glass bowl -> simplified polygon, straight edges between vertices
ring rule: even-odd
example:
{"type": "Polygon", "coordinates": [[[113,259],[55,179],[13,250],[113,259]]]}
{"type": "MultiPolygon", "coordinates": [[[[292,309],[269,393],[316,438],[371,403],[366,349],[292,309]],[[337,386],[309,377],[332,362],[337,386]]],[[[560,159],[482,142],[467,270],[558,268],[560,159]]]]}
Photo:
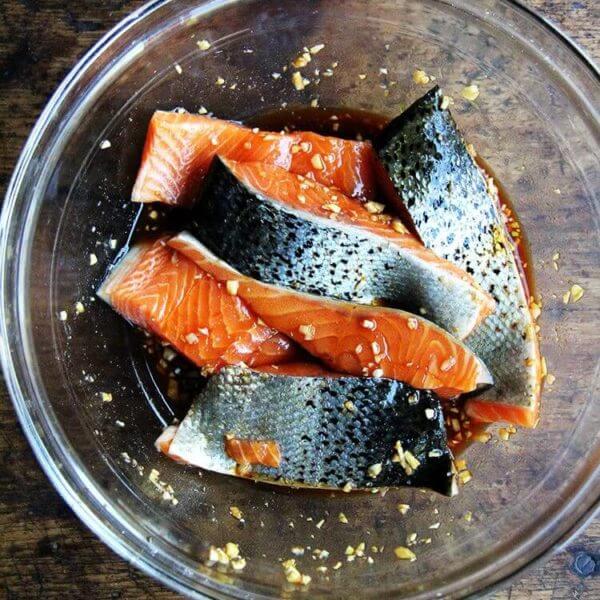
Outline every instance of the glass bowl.
{"type": "Polygon", "coordinates": [[[292,546],[311,546],[297,561],[301,571],[312,575],[309,597],[458,597],[487,588],[522,570],[572,534],[591,514],[599,499],[600,410],[598,346],[599,300],[600,82],[595,70],[569,42],[534,14],[507,0],[409,0],[325,2],[256,0],[252,1],[152,2],[120,23],[79,62],[51,99],[28,140],[9,187],[1,222],[1,327],[3,367],[19,418],[41,465],[60,493],[83,521],[120,555],[171,587],[194,597],[281,597],[294,589],[284,579],[280,561],[291,557],[292,546]],[[474,477],[453,500],[416,490],[391,490],[386,495],[294,491],[211,474],[178,465],[157,454],[152,442],[174,413],[147,364],[136,333],[93,295],[105,271],[126,239],[138,208],[128,201],[149,117],[156,108],[208,109],[221,117],[242,119],[286,103],[358,108],[393,116],[425,90],[411,81],[413,68],[425,69],[456,101],[453,112],[466,136],[495,171],[517,209],[531,245],[537,292],[543,299],[541,322],[542,350],[555,381],[545,391],[539,428],[470,447],[465,456],[474,477]],[[249,565],[239,573],[205,566],[207,548],[237,541],[249,565]],[[297,92],[283,68],[305,46],[326,44],[310,65],[310,86],[297,92]],[[398,561],[392,551],[417,532],[416,562],[398,561]],[[344,548],[363,542],[372,560],[345,561],[344,548]],[[482,95],[472,104],[460,99],[460,89],[471,81],[479,85],[482,95]],[[574,282],[585,290],[581,301],[564,304],[563,295],[574,282]],[[233,504],[245,514],[244,524],[228,515],[233,504]],[[328,560],[312,560],[313,549],[328,550],[328,560]],[[173,486],[176,504],[157,480],[173,486]],[[412,506],[405,516],[396,509],[399,502],[412,506]],[[205,38],[212,43],[207,51],[196,44],[205,38]],[[102,391],[112,393],[112,402],[102,402],[102,391]],[[337,522],[340,511],[348,517],[347,525],[337,522]],[[85,313],[75,311],[75,302],[84,304],[85,313]]]}

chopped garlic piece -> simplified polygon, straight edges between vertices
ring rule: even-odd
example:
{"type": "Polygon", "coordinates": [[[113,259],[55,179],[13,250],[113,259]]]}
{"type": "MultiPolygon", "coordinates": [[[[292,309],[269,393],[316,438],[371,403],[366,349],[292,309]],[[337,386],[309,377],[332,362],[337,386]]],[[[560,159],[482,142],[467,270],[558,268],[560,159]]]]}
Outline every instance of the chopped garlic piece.
{"type": "Polygon", "coordinates": [[[243,521],[243,514],[241,510],[236,506],[231,506],[229,509],[230,515],[236,519],[241,521],[242,519],[243,521]]]}
{"type": "Polygon", "coordinates": [[[298,329],[299,329],[300,334],[302,334],[304,338],[305,341],[309,341],[314,339],[315,333],[315,329],[314,325],[310,324],[306,324],[308,325],[300,325],[298,329]]]}
{"type": "Polygon", "coordinates": [[[371,330],[375,330],[376,328],[376,322],[372,320],[366,319],[365,319],[361,322],[361,326],[366,329],[371,330]]]}
{"type": "Polygon", "coordinates": [[[471,102],[473,102],[479,97],[480,93],[479,87],[475,83],[470,85],[466,86],[462,89],[461,93],[462,97],[471,102]]]}
{"type": "Polygon", "coordinates": [[[401,560],[408,560],[412,562],[416,560],[416,555],[410,549],[403,546],[399,546],[395,548],[394,552],[397,558],[401,560]]]}
{"type": "Polygon", "coordinates": [[[195,333],[191,332],[184,336],[186,342],[190,344],[194,344],[198,343],[199,339],[198,337],[195,333]]]}
{"type": "Polygon", "coordinates": [[[573,284],[570,289],[570,294],[571,298],[570,298],[572,302],[576,302],[580,300],[583,296],[584,294],[584,290],[581,286],[577,284],[573,284]]]}
{"type": "Polygon", "coordinates": [[[374,479],[381,473],[382,469],[382,463],[377,463],[370,466],[369,466],[367,471],[369,476],[370,477],[374,479]]]}
{"type": "Polygon", "coordinates": [[[424,85],[430,83],[430,78],[425,71],[419,69],[415,69],[412,74],[413,81],[417,84],[424,85]]]}
{"type": "Polygon", "coordinates": [[[323,170],[325,166],[322,158],[320,154],[316,153],[318,154],[314,154],[311,158],[311,163],[314,168],[318,170],[323,170]]]}
{"type": "Polygon", "coordinates": [[[410,507],[410,505],[406,504],[398,504],[397,507],[398,511],[403,515],[404,515],[409,511],[410,507]]]}
{"type": "Polygon", "coordinates": [[[372,201],[371,201],[364,203],[364,206],[369,213],[374,214],[380,214],[384,211],[385,207],[385,205],[384,204],[372,201]]]}
{"type": "Polygon", "coordinates": [[[234,280],[230,280],[226,282],[226,289],[228,293],[229,294],[234,296],[237,295],[239,288],[239,281],[234,280]]]}
{"type": "Polygon", "coordinates": [[[300,72],[299,71],[295,71],[292,75],[292,82],[294,86],[297,91],[302,91],[305,87],[304,80],[300,72]]]}
{"type": "Polygon", "coordinates": [[[443,110],[445,110],[455,103],[452,97],[445,95],[444,95],[441,102],[440,107],[443,110]]]}
{"type": "Polygon", "coordinates": [[[238,558],[240,554],[239,553],[239,545],[231,542],[227,542],[225,546],[225,552],[230,559],[238,558]]]}
{"type": "Polygon", "coordinates": [[[400,220],[396,219],[395,218],[392,222],[392,228],[398,233],[407,233],[408,231],[404,225],[400,220]]]}

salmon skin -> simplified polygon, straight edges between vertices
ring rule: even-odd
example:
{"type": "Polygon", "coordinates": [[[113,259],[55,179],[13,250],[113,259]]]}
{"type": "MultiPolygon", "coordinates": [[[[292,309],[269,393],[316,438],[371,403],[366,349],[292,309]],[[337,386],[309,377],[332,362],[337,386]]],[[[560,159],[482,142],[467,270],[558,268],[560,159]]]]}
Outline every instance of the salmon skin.
{"type": "Polygon", "coordinates": [[[440,401],[430,392],[419,391],[394,380],[347,377],[292,377],[253,372],[239,367],[227,367],[211,378],[180,425],[167,450],[167,455],[192,465],[223,474],[251,477],[273,483],[337,489],[347,486],[358,489],[386,486],[426,487],[450,496],[455,489],[452,467],[452,454],[448,448],[440,401]],[[254,464],[250,471],[239,468],[237,460],[229,455],[226,444],[230,438],[276,442],[280,454],[278,467],[254,464]]]}
{"type": "Polygon", "coordinates": [[[218,155],[241,161],[257,161],[274,164],[295,173],[299,173],[319,182],[338,188],[348,195],[363,200],[371,199],[374,187],[374,154],[370,143],[344,140],[308,132],[295,132],[288,134],[265,132],[247,128],[232,122],[189,113],[156,111],[150,120],[141,163],[132,194],[133,202],[158,202],[185,206],[199,189],[214,156],[218,155]]]}
{"type": "Polygon", "coordinates": [[[493,300],[479,288],[467,274],[448,262],[439,259],[405,231],[397,232],[393,229],[390,216],[372,215],[361,205],[337,192],[316,183],[307,186],[302,178],[275,166],[256,163],[234,163],[216,157],[207,177],[202,195],[193,207],[191,228],[194,234],[216,255],[244,274],[264,282],[322,296],[365,304],[389,306],[421,314],[462,340],[466,335],[493,310],[493,300]],[[358,227],[353,220],[355,214],[360,216],[358,227]],[[348,205],[352,211],[346,215],[348,205]]]}
{"type": "Polygon", "coordinates": [[[435,390],[441,397],[452,397],[492,383],[485,365],[459,341],[433,323],[404,311],[382,307],[370,307],[312,295],[267,284],[243,275],[219,259],[189,233],[185,232],[170,239],[168,244],[192,260],[202,269],[232,289],[264,323],[292,339],[332,370],[360,376],[387,377],[405,382],[416,388],[435,390]]]}
{"type": "Polygon", "coordinates": [[[436,253],[468,271],[496,301],[496,308],[492,315],[466,339],[466,344],[489,366],[495,381],[495,387],[482,396],[468,400],[466,407],[469,416],[485,421],[505,421],[527,427],[535,426],[539,417],[541,361],[535,328],[513,249],[497,200],[490,191],[491,186],[469,153],[449,111],[442,108],[442,92],[436,87],[417,101],[383,130],[375,145],[399,197],[408,211],[423,242],[436,253]]]}
{"type": "Polygon", "coordinates": [[[295,345],[286,337],[258,321],[241,299],[227,293],[226,286],[204,272],[195,264],[166,245],[166,238],[145,242],[133,247],[110,273],[97,294],[129,321],[161,337],[195,364],[210,371],[227,364],[245,363],[250,365],[273,364],[293,359],[296,355],[295,345]]]}

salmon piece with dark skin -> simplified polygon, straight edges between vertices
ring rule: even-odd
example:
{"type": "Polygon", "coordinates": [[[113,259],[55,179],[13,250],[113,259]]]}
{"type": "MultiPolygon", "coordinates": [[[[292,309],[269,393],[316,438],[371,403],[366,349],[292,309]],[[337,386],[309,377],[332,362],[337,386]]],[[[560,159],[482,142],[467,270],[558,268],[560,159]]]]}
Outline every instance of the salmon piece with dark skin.
{"type": "Polygon", "coordinates": [[[432,390],[442,397],[453,397],[492,383],[485,365],[460,342],[432,323],[415,315],[394,309],[365,306],[311,295],[269,285],[244,276],[216,257],[190,234],[183,233],[169,240],[169,245],[195,262],[200,268],[227,285],[269,326],[288,336],[332,370],[360,376],[385,377],[405,382],[416,388],[432,390]]]}
{"type": "Polygon", "coordinates": [[[151,332],[167,341],[178,351],[195,364],[209,371],[218,369],[225,365],[244,363],[250,366],[288,361],[297,356],[297,349],[291,340],[261,322],[240,297],[228,293],[226,284],[218,281],[200,268],[193,262],[166,245],[165,238],[135,246],[113,270],[100,288],[98,295],[129,321],[151,332]]]}
{"type": "Polygon", "coordinates": [[[448,108],[441,89],[434,87],[388,124],[375,141],[376,150],[395,192],[392,196],[410,216],[414,227],[424,244],[438,255],[469,271],[482,288],[494,298],[496,305],[491,315],[465,339],[465,344],[487,363],[496,384],[480,396],[467,399],[465,409],[470,418],[487,422],[502,421],[533,428],[539,420],[541,393],[541,357],[535,321],[529,307],[529,294],[523,281],[519,258],[506,224],[495,183],[475,161],[448,108]]]}
{"type": "Polygon", "coordinates": [[[259,465],[276,468],[281,464],[281,452],[277,442],[270,440],[253,440],[232,438],[225,436],[224,446],[226,454],[239,465],[259,465]]]}
{"type": "Polygon", "coordinates": [[[382,486],[402,486],[425,487],[447,495],[456,494],[457,488],[440,400],[430,391],[416,390],[406,384],[389,379],[347,376],[295,376],[261,373],[238,366],[226,368],[210,378],[175,431],[171,427],[159,437],[157,447],[176,460],[214,472],[275,484],[325,489],[371,489],[382,486]]]}
{"type": "Polygon", "coordinates": [[[494,302],[490,294],[484,292],[466,271],[439,257],[427,248],[396,219],[383,212],[384,205],[374,202],[362,204],[334,189],[266,163],[241,163],[216,157],[211,167],[202,194],[193,207],[188,227],[195,236],[219,257],[241,272],[264,282],[305,292],[358,303],[388,306],[422,314],[460,339],[464,338],[494,310],[494,302]]]}
{"type": "Polygon", "coordinates": [[[326,185],[338,188],[347,195],[362,200],[371,200],[374,190],[374,154],[370,143],[346,140],[305,132],[295,132],[288,134],[257,131],[232,122],[199,115],[161,111],[156,111],[150,121],[140,166],[132,194],[133,202],[159,202],[175,205],[184,205],[190,202],[198,191],[214,156],[218,155],[243,162],[257,161],[275,165],[326,185]]]}

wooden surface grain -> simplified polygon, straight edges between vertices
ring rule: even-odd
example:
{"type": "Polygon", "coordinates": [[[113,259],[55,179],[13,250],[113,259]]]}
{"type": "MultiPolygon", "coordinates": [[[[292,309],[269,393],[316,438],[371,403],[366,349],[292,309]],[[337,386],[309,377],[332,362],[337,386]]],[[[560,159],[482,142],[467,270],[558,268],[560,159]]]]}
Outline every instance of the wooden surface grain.
{"type": "MultiPolygon", "coordinates": [[[[13,599],[30,598],[176,598],[174,594],[121,560],[78,521],[49,483],[38,466],[18,424],[4,384],[0,381],[0,597],[13,599]]],[[[50,94],[80,56],[113,24],[144,2],[136,0],[0,0],[0,193],[2,197],[21,147],[50,94]]],[[[522,598],[540,599],[600,598],[600,519],[595,519],[587,529],[545,563],[527,572],[507,588],[489,594],[495,600],[522,598]]],[[[600,3],[596,0],[528,0],[526,4],[538,10],[572,37],[596,62],[600,62],[600,3]]]]}

